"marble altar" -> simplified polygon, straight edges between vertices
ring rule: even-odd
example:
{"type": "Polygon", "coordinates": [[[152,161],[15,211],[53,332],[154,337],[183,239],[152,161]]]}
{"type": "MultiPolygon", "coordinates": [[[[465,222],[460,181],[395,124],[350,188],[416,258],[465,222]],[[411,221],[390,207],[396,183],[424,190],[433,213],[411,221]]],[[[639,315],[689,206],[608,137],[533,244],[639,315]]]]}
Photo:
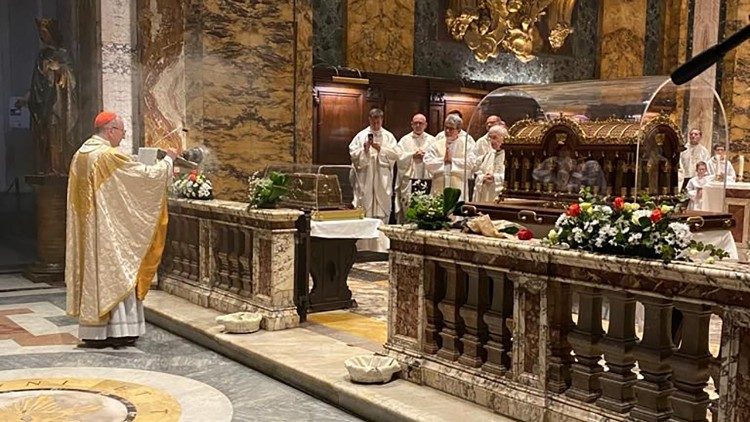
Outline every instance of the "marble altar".
{"type": "Polygon", "coordinates": [[[160,289],[200,305],[228,313],[243,311],[257,312],[263,315],[261,327],[266,330],[277,330],[299,326],[299,317],[294,299],[295,279],[295,250],[298,218],[304,214],[300,211],[288,209],[248,209],[246,203],[216,200],[169,199],[169,227],[164,255],[160,269],[158,284],[160,289]]]}
{"type": "Polygon", "coordinates": [[[500,240],[450,231],[427,232],[397,225],[380,228],[391,240],[387,354],[402,362],[402,378],[467,399],[501,414],[524,421],[554,420],[567,421],[614,420],[704,420],[709,407],[714,420],[743,421],[750,418],[748,373],[739,363],[750,357],[750,344],[745,340],[750,332],[750,274],[744,264],[729,262],[702,264],[679,262],[667,264],[657,261],[602,255],[544,247],[537,241],[500,240]],[[719,357],[709,354],[709,319],[713,314],[723,319],[719,357]],[[644,307],[643,333],[636,336],[636,303],[644,307]],[[712,377],[719,398],[713,400],[703,391],[712,377]],[[609,318],[602,317],[602,303],[609,301],[609,318]],[[678,310],[682,322],[672,327],[674,310],[678,310]]]}

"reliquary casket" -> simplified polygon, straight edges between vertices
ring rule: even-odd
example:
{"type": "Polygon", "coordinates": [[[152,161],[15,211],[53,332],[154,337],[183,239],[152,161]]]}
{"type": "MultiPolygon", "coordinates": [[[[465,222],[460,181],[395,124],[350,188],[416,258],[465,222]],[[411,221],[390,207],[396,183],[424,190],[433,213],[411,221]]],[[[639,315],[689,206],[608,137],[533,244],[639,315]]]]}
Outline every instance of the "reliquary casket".
{"type": "MultiPolygon", "coordinates": [[[[553,227],[560,214],[570,202],[577,199],[581,188],[587,187],[595,194],[603,196],[621,196],[629,200],[636,200],[635,195],[648,194],[658,200],[677,201],[682,182],[678,179],[679,157],[682,150],[680,129],[667,116],[660,116],[643,125],[616,119],[609,119],[601,121],[580,122],[568,117],[561,117],[545,122],[526,120],[519,121],[509,129],[509,136],[504,143],[506,164],[504,193],[492,204],[470,203],[477,211],[488,214],[494,219],[505,219],[520,222],[544,234],[553,227]]],[[[685,211],[678,217],[689,224],[694,231],[728,229],[736,224],[729,214],[694,211],[685,211]]]]}
{"type": "Polygon", "coordinates": [[[678,172],[681,143],[681,131],[667,116],[660,116],[643,125],[618,119],[580,122],[570,117],[561,117],[548,121],[521,120],[509,128],[509,136],[504,143],[506,168],[505,179],[505,196],[530,199],[577,198],[580,188],[589,187],[594,194],[629,197],[635,194],[637,166],[641,168],[637,191],[655,196],[675,195],[679,193],[678,172]]]}
{"type": "Polygon", "coordinates": [[[287,175],[287,192],[284,198],[280,201],[279,206],[303,210],[311,213],[312,220],[325,220],[356,219],[365,217],[363,210],[352,206],[353,191],[351,182],[352,174],[350,166],[323,165],[319,166],[288,165],[286,166],[274,166],[273,171],[281,172],[287,175]]]}

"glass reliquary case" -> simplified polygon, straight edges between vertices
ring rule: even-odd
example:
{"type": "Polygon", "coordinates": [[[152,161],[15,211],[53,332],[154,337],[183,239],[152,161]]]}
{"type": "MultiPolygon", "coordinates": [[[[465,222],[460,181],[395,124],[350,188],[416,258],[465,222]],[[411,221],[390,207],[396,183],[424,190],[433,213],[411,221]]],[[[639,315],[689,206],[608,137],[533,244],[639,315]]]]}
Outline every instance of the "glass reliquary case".
{"type": "Polygon", "coordinates": [[[283,199],[279,202],[279,206],[298,209],[311,213],[311,219],[320,221],[364,218],[364,211],[360,208],[353,207],[354,191],[353,187],[357,185],[357,176],[351,165],[321,165],[299,164],[277,164],[268,166],[265,171],[267,177],[272,171],[286,175],[286,185],[287,191],[283,199]]]}
{"type": "MultiPolygon", "coordinates": [[[[527,223],[553,224],[566,204],[577,198],[581,188],[587,187],[595,194],[632,200],[647,194],[658,200],[687,204],[686,184],[695,172],[684,169],[682,163],[698,161],[686,155],[701,150],[712,159],[718,146],[729,152],[726,116],[720,99],[713,87],[700,78],[677,87],[665,75],[630,79],[584,81],[543,85],[502,87],[487,95],[478,105],[467,127],[468,133],[486,133],[485,122],[488,116],[497,115],[505,122],[508,132],[503,144],[505,170],[500,193],[491,201],[472,195],[475,183],[469,182],[474,207],[494,218],[517,219],[527,223]],[[690,142],[688,134],[696,130],[701,134],[697,142],[702,148],[687,148],[690,142]]],[[[706,190],[711,190],[712,200],[699,206],[690,206],[683,217],[695,222],[694,227],[730,227],[735,223],[723,210],[725,179],[713,175],[706,190]]],[[[467,169],[466,181],[481,176],[476,167],[471,175],[467,169]]],[[[713,173],[725,172],[732,162],[725,160],[722,169],[713,173]]],[[[479,164],[483,157],[474,157],[479,164]]]]}

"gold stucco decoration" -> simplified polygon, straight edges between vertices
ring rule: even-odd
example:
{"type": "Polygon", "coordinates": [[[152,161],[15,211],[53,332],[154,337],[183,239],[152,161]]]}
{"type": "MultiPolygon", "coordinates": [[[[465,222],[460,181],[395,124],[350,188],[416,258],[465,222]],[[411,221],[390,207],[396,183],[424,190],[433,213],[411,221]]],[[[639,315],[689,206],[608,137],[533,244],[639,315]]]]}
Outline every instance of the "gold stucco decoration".
{"type": "Polygon", "coordinates": [[[546,19],[547,25],[551,30],[547,41],[553,51],[563,46],[567,38],[573,31],[571,24],[572,13],[576,0],[451,0],[445,16],[445,22],[453,38],[457,40],[463,40],[472,51],[478,61],[485,62],[489,58],[497,57],[501,49],[511,53],[524,63],[535,58],[535,54],[543,48],[545,42],[539,32],[538,25],[541,19],[546,19]]]}

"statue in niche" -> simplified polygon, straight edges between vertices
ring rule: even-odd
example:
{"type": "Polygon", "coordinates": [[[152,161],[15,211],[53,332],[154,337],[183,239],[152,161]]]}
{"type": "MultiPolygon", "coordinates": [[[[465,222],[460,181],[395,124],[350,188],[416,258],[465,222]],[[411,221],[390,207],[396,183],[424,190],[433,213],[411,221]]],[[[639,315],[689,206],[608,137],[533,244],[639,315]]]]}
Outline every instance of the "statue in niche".
{"type": "Polygon", "coordinates": [[[74,131],[78,118],[78,104],[76,92],[76,81],[73,71],[73,65],[67,50],[63,46],[62,39],[55,20],[44,18],[36,20],[41,46],[34,68],[31,87],[27,100],[31,116],[31,125],[35,154],[35,168],[37,173],[61,175],[67,175],[71,157],[79,143],[74,131]]]}

